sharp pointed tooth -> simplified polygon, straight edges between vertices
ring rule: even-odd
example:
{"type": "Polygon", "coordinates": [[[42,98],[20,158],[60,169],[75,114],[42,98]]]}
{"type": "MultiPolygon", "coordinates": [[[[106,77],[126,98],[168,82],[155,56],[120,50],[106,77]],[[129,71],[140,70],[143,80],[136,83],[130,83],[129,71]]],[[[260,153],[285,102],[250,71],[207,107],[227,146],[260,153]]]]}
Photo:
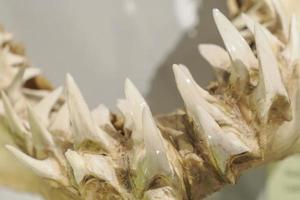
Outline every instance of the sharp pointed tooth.
{"type": "Polygon", "coordinates": [[[132,118],[136,129],[139,130],[141,129],[142,121],[141,123],[142,110],[144,106],[147,106],[147,104],[142,96],[132,82],[128,79],[126,79],[125,84],[125,95],[128,102],[131,106],[132,110],[132,118]]]}
{"type": "Polygon", "coordinates": [[[187,69],[187,68],[182,65],[173,65],[173,69],[175,76],[177,87],[182,97],[186,107],[189,114],[193,115],[197,105],[199,105],[207,109],[207,110],[216,120],[221,121],[226,121],[229,119],[214,105],[211,104],[216,103],[217,100],[206,91],[196,84],[191,75],[187,69]]]}
{"type": "Polygon", "coordinates": [[[51,134],[48,131],[46,127],[39,116],[37,115],[36,111],[29,107],[28,110],[28,118],[32,134],[33,142],[36,148],[41,150],[48,149],[48,150],[51,149],[51,150],[55,149],[55,144],[51,134]]]}
{"type": "Polygon", "coordinates": [[[30,135],[28,131],[27,132],[25,128],[23,125],[21,120],[17,114],[14,110],[8,98],[3,91],[1,93],[4,107],[5,113],[5,117],[7,120],[7,122],[12,132],[16,133],[17,134],[22,138],[25,138],[30,135]]]}
{"type": "Polygon", "coordinates": [[[162,174],[168,176],[172,175],[173,174],[173,170],[168,157],[167,154],[167,150],[164,143],[164,140],[159,130],[156,125],[149,108],[148,107],[144,107],[142,115],[142,124],[143,128],[142,130],[144,138],[144,141],[146,153],[146,159],[147,165],[146,176],[154,176],[158,174],[162,174]]]}
{"type": "Polygon", "coordinates": [[[86,140],[93,141],[100,144],[105,150],[110,151],[114,151],[117,144],[115,140],[109,135],[105,132],[98,128],[92,118],[91,114],[85,101],[73,79],[70,75],[67,75],[66,80],[66,98],[69,111],[70,120],[72,124],[71,127],[74,132],[75,141],[78,145],[86,140]]]}
{"type": "Polygon", "coordinates": [[[18,100],[20,100],[22,97],[22,92],[23,78],[25,70],[25,68],[20,68],[17,74],[14,78],[12,82],[6,90],[7,95],[13,104],[18,100]]]}
{"type": "Polygon", "coordinates": [[[58,87],[57,89],[50,93],[45,97],[36,105],[35,105],[34,109],[35,113],[38,113],[38,115],[42,121],[46,126],[49,124],[49,116],[50,112],[57,101],[61,95],[62,93],[62,87],[58,87]]]}
{"type": "MultiPolygon", "coordinates": [[[[259,25],[271,43],[273,48],[276,49],[280,48],[279,47],[283,48],[284,46],[284,44],[275,36],[266,28],[263,26],[259,25]]],[[[254,28],[256,23],[252,18],[247,15],[243,13],[242,15],[241,15],[243,19],[246,23],[247,27],[251,32],[254,36],[255,32],[254,28]]]]}
{"type": "Polygon", "coordinates": [[[291,66],[292,66],[297,63],[300,59],[300,44],[299,33],[297,25],[297,19],[295,15],[293,15],[291,22],[290,30],[289,41],[287,46],[287,50],[286,54],[290,57],[287,58],[290,60],[291,66]]]}
{"type": "Polygon", "coordinates": [[[213,12],[214,19],[220,34],[229,53],[233,61],[236,62],[236,61],[241,62],[246,66],[248,70],[251,69],[257,69],[258,65],[258,62],[254,54],[249,46],[245,40],[234,26],[218,9],[214,9],[213,12]]]}
{"type": "Polygon", "coordinates": [[[220,169],[222,173],[226,174],[225,173],[227,169],[227,165],[233,157],[242,153],[249,152],[249,148],[244,144],[241,141],[234,133],[228,132],[225,133],[209,113],[204,109],[200,106],[197,106],[196,110],[197,114],[195,115],[194,120],[200,131],[197,131],[199,135],[198,136],[201,141],[205,141],[207,146],[206,148],[209,148],[211,152],[210,157],[211,161],[214,165],[220,169]]]}
{"type": "Polygon", "coordinates": [[[63,176],[60,170],[59,164],[54,160],[53,159],[39,160],[33,158],[27,155],[18,149],[12,146],[6,144],[6,148],[20,161],[34,172],[41,177],[48,179],[54,180],[63,184],[66,185],[67,181],[66,177],[63,176]]]}
{"type": "Polygon", "coordinates": [[[280,24],[285,37],[286,37],[287,40],[289,33],[289,21],[287,17],[288,15],[285,13],[284,8],[284,7],[280,1],[281,0],[272,0],[272,2],[280,24]]]}
{"type": "Polygon", "coordinates": [[[69,150],[65,153],[65,155],[68,161],[72,167],[75,179],[78,184],[80,184],[84,177],[90,175],[94,176],[100,179],[105,181],[114,187],[120,192],[120,188],[118,180],[114,169],[113,162],[109,159],[108,158],[101,155],[85,154],[81,155],[75,151],[69,150]]]}
{"type": "Polygon", "coordinates": [[[224,49],[219,46],[211,44],[200,44],[199,47],[200,54],[205,58],[214,69],[217,79],[219,82],[223,82],[225,78],[226,74],[229,74],[230,66],[231,62],[230,58],[228,54],[224,49]]]}
{"type": "Polygon", "coordinates": [[[259,117],[264,120],[268,120],[271,115],[278,114],[285,119],[290,120],[291,118],[290,101],[286,90],[284,84],[283,84],[276,57],[273,52],[270,44],[267,38],[264,33],[259,26],[255,26],[255,38],[259,60],[260,60],[260,80],[255,94],[256,101],[258,105],[257,111],[259,112],[259,117]],[[276,109],[276,107],[280,107],[280,109],[276,109]]]}

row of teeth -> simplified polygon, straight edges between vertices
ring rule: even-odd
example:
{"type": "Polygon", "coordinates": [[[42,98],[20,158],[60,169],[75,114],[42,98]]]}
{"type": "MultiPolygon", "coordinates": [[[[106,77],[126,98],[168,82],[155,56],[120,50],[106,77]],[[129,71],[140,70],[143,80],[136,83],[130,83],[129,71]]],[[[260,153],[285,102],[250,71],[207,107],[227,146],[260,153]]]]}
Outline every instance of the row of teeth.
{"type": "MultiPolygon", "coordinates": [[[[23,149],[27,154],[13,146],[7,146],[8,150],[40,176],[45,178],[54,180],[66,186],[70,184],[67,176],[61,166],[71,165],[76,181],[79,185],[86,175],[92,175],[109,183],[118,191],[122,190],[114,170],[115,164],[113,160],[107,156],[84,153],[80,153],[70,149],[64,152],[59,149],[51,133],[56,130],[64,130],[67,138],[71,137],[76,150],[84,141],[92,141],[97,144],[107,153],[111,155],[117,154],[121,144],[109,134],[98,126],[83,97],[70,74],[66,76],[65,89],[65,96],[66,102],[57,113],[54,118],[49,118],[52,109],[63,92],[63,88],[57,88],[34,106],[28,105],[27,121],[20,118],[14,109],[14,103],[18,98],[24,71],[21,71],[7,90],[1,94],[5,112],[5,117],[12,132],[16,134],[25,141],[26,145],[23,149]],[[49,157],[44,160],[33,158],[35,150],[48,153],[49,157]]],[[[248,27],[253,33],[255,37],[258,59],[245,40],[231,23],[219,10],[215,9],[213,15],[218,29],[226,47],[227,51],[215,45],[201,45],[199,50],[215,69],[219,81],[223,81],[223,76],[225,72],[230,74],[230,83],[241,93],[245,90],[247,86],[252,84],[255,88],[251,95],[257,116],[263,123],[267,123],[274,110],[272,109],[278,100],[287,107],[283,111],[275,114],[286,120],[291,120],[292,116],[289,96],[282,79],[276,56],[274,52],[274,47],[281,43],[267,29],[252,21],[244,15],[248,27]],[[257,85],[253,74],[258,70],[259,78],[257,85]]],[[[221,122],[228,124],[232,123],[230,118],[219,106],[219,100],[200,87],[194,80],[186,67],[182,65],[174,65],[173,69],[178,89],[184,102],[188,114],[192,119],[199,131],[197,137],[202,140],[207,141],[207,147],[211,153],[211,161],[222,173],[226,173],[228,162],[232,156],[252,151],[235,133],[225,132],[219,124],[221,122]]],[[[125,118],[125,126],[132,131],[132,137],[134,144],[144,146],[145,154],[143,158],[145,177],[150,178],[155,175],[162,175],[168,177],[177,175],[171,160],[166,142],[157,126],[147,103],[130,80],[126,80],[125,87],[125,99],[119,101],[118,106],[125,118]]],[[[288,49],[292,64],[300,55],[300,47],[295,45],[298,40],[295,17],[292,19],[288,49]]]]}

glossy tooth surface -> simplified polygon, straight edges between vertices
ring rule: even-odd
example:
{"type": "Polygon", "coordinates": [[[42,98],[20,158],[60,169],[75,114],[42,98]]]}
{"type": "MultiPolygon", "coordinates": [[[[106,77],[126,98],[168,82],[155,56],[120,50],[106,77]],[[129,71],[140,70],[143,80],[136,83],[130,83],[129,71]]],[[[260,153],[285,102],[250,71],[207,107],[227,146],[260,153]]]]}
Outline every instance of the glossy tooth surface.
{"type": "Polygon", "coordinates": [[[96,126],[95,122],[94,122],[90,112],[87,105],[82,96],[78,88],[73,79],[70,75],[67,75],[66,80],[66,99],[69,111],[70,120],[72,124],[71,127],[74,133],[75,141],[78,145],[84,141],[89,140],[100,144],[105,150],[110,151],[114,151],[116,146],[116,142],[113,138],[96,126]]]}
{"type": "Polygon", "coordinates": [[[147,164],[147,168],[145,172],[147,177],[156,176],[154,175],[162,174],[168,176],[172,175],[174,173],[173,172],[169,159],[167,155],[167,150],[164,143],[164,140],[159,130],[156,125],[156,124],[148,107],[144,107],[143,109],[142,118],[142,131],[144,139],[145,149],[146,153],[145,157],[147,164]]]}
{"type": "Polygon", "coordinates": [[[225,173],[227,169],[227,165],[229,164],[231,159],[236,155],[250,151],[248,147],[244,144],[241,141],[234,133],[227,132],[225,133],[220,127],[217,123],[207,111],[200,106],[197,106],[196,110],[197,114],[194,119],[196,124],[197,124],[201,131],[199,134],[203,133],[205,135],[200,135],[198,138],[207,142],[208,148],[210,148],[211,153],[210,158],[213,163],[220,169],[222,173],[225,173]]]}
{"type": "Polygon", "coordinates": [[[48,179],[54,180],[61,183],[65,185],[67,182],[66,177],[65,177],[61,174],[61,170],[57,162],[49,158],[50,159],[42,160],[38,160],[31,157],[27,155],[18,149],[12,146],[6,144],[6,148],[21,162],[28,167],[35,173],[39,176],[48,179]]]}
{"type": "Polygon", "coordinates": [[[258,104],[257,112],[259,112],[259,117],[264,120],[268,120],[269,117],[272,112],[276,112],[287,120],[291,120],[291,114],[289,98],[281,77],[276,57],[267,38],[264,33],[259,26],[255,26],[255,38],[259,60],[260,60],[260,78],[258,86],[256,89],[255,97],[256,99],[256,104],[258,104]],[[279,106],[283,109],[279,110],[273,106],[279,106]]]}
{"type": "Polygon", "coordinates": [[[247,69],[257,69],[258,65],[258,62],[256,58],[248,44],[245,40],[240,34],[239,32],[234,26],[218,9],[214,9],[213,12],[213,16],[218,29],[220,34],[229,53],[233,62],[237,62],[235,61],[241,62],[245,65],[247,69]]]}
{"type": "Polygon", "coordinates": [[[49,116],[52,109],[55,104],[61,95],[63,90],[62,87],[59,87],[53,91],[46,96],[33,108],[35,112],[36,113],[37,113],[40,118],[41,121],[47,126],[49,123],[49,116]]]}

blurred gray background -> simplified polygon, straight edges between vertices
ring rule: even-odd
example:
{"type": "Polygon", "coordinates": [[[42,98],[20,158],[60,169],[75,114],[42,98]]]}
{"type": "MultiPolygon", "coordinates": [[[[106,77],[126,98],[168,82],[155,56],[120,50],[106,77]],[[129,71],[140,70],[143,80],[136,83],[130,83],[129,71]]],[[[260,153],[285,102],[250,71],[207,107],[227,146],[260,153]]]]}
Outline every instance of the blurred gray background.
{"type": "MultiPolygon", "coordinates": [[[[226,0],[220,0],[92,0],[83,1],[65,0],[40,1],[34,0],[0,0],[0,23],[4,24],[7,30],[14,33],[16,38],[24,43],[27,49],[27,53],[33,65],[42,69],[47,78],[56,85],[61,85],[64,81],[64,75],[68,72],[72,74],[80,87],[91,108],[102,102],[115,111],[116,100],[123,97],[123,84],[126,77],[130,78],[146,98],[154,113],[169,112],[183,105],[176,89],[171,67],[173,63],[181,63],[187,65],[200,85],[205,86],[213,77],[210,67],[200,56],[197,49],[198,43],[216,43],[222,45],[220,38],[216,30],[211,14],[212,8],[218,8],[226,13],[226,0]]],[[[260,198],[264,183],[264,173],[262,168],[245,174],[236,186],[229,186],[221,193],[214,195],[213,199],[232,200],[247,199],[251,200],[260,198]]],[[[39,197],[17,193],[1,187],[0,192],[0,200],[39,199],[39,197]]]]}

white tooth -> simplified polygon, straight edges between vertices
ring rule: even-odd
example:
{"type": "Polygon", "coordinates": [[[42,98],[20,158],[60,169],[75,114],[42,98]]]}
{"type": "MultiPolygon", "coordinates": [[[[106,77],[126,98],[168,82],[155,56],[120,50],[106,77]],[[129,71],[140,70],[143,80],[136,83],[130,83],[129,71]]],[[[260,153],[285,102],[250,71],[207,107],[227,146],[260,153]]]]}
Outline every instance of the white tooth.
{"type": "Polygon", "coordinates": [[[125,118],[125,122],[124,126],[125,128],[133,130],[135,127],[133,120],[133,109],[127,99],[119,99],[117,103],[117,107],[121,112],[124,118],[125,118]]]}
{"type": "Polygon", "coordinates": [[[71,123],[71,127],[74,132],[75,141],[78,145],[86,140],[93,141],[100,144],[104,149],[111,152],[115,150],[117,144],[115,140],[109,135],[105,132],[98,128],[93,120],[92,116],[84,99],[73,79],[70,75],[66,75],[66,99],[69,111],[69,114],[71,123]]]}
{"type": "Polygon", "coordinates": [[[4,49],[6,56],[5,54],[6,58],[6,62],[8,66],[14,66],[24,64],[26,61],[25,57],[10,53],[8,48],[6,48],[4,49]]]}
{"type": "Polygon", "coordinates": [[[282,80],[278,65],[276,56],[274,54],[270,44],[267,38],[264,33],[259,26],[255,26],[255,38],[258,55],[260,62],[260,80],[258,85],[256,89],[256,93],[254,94],[256,99],[255,101],[258,105],[257,111],[259,112],[259,117],[264,120],[268,120],[271,112],[279,112],[286,120],[290,120],[291,116],[290,108],[290,104],[288,95],[282,80]],[[274,111],[272,111],[272,107],[278,103],[280,103],[281,108],[274,111]],[[287,107],[281,107],[285,105],[287,107]]]}
{"type": "Polygon", "coordinates": [[[220,34],[229,53],[233,62],[237,62],[235,61],[242,62],[247,68],[248,69],[257,69],[258,65],[258,62],[254,54],[249,46],[245,40],[240,34],[239,32],[234,26],[218,9],[214,9],[213,12],[214,19],[220,34]]]}
{"type": "Polygon", "coordinates": [[[200,105],[201,106],[205,108],[217,121],[225,121],[229,120],[225,116],[216,106],[211,104],[216,103],[216,99],[212,96],[206,91],[196,84],[191,75],[187,69],[187,68],[182,65],[173,65],[173,69],[175,76],[177,87],[182,97],[186,107],[189,114],[193,114],[196,109],[196,106],[200,105]]]}
{"type": "Polygon", "coordinates": [[[7,120],[7,122],[12,132],[16,133],[17,134],[22,138],[24,138],[30,135],[28,131],[27,132],[25,128],[23,125],[21,120],[18,115],[14,110],[8,98],[4,92],[3,91],[1,92],[3,104],[5,112],[5,117],[7,120]]]}
{"type": "Polygon", "coordinates": [[[57,101],[61,95],[62,93],[62,87],[59,87],[53,91],[46,96],[36,105],[35,105],[34,109],[35,113],[37,113],[40,118],[41,122],[42,121],[47,127],[49,123],[49,116],[50,112],[57,101]]]}
{"type": "Polygon", "coordinates": [[[25,82],[30,79],[35,77],[41,74],[41,70],[37,68],[31,67],[27,68],[26,67],[25,73],[23,77],[23,82],[25,82]]]}
{"type": "Polygon", "coordinates": [[[111,122],[111,118],[109,109],[104,105],[102,104],[100,104],[96,109],[92,110],[92,116],[94,120],[97,124],[99,127],[107,125],[114,129],[114,128],[111,122]]]}
{"type": "Polygon", "coordinates": [[[279,18],[279,22],[282,28],[282,30],[286,39],[288,38],[289,32],[289,21],[287,17],[288,16],[285,12],[284,10],[284,6],[282,4],[280,0],[272,0],[273,5],[278,18],[279,18]]]}
{"type": "Polygon", "coordinates": [[[29,122],[32,135],[33,142],[36,148],[41,150],[46,149],[51,149],[51,150],[55,149],[55,144],[53,139],[51,133],[49,133],[46,127],[40,118],[37,114],[36,111],[30,107],[28,109],[28,120],[29,122]]]}
{"type": "Polygon", "coordinates": [[[104,156],[100,155],[85,154],[81,155],[75,151],[69,150],[65,153],[65,155],[73,170],[74,176],[77,183],[80,184],[84,177],[90,175],[94,176],[100,179],[105,181],[116,188],[119,192],[120,191],[120,187],[118,181],[114,168],[113,163],[110,159],[104,156]]]}
{"type": "Polygon", "coordinates": [[[255,32],[254,28],[256,23],[258,26],[259,25],[267,37],[270,41],[272,45],[273,48],[276,49],[279,47],[283,48],[284,46],[284,44],[275,36],[266,28],[264,26],[257,24],[252,18],[247,15],[243,13],[241,15],[243,19],[246,23],[247,27],[251,32],[254,36],[255,32]]]}
{"type": "Polygon", "coordinates": [[[291,66],[292,66],[297,63],[300,59],[300,44],[299,33],[297,25],[297,19],[295,15],[293,15],[291,22],[289,39],[286,52],[285,54],[287,55],[289,60],[290,60],[291,66]]]}
{"type": "Polygon", "coordinates": [[[66,133],[70,132],[70,119],[68,110],[67,103],[64,103],[64,105],[62,105],[60,109],[54,117],[53,121],[50,126],[50,130],[56,131],[54,130],[62,131],[66,133]]]}
{"type": "Polygon", "coordinates": [[[146,153],[145,158],[147,163],[147,167],[145,171],[147,177],[151,177],[156,175],[158,174],[162,174],[168,176],[169,176],[173,174],[173,170],[168,157],[167,154],[167,150],[164,143],[164,140],[159,130],[156,125],[149,108],[144,106],[142,114],[142,131],[144,138],[145,149],[146,153]]]}
{"type": "Polygon", "coordinates": [[[15,157],[39,176],[48,179],[54,180],[63,184],[66,185],[67,181],[66,177],[63,176],[59,165],[55,160],[49,158],[45,160],[38,160],[31,157],[27,155],[18,149],[12,146],[8,145],[6,145],[6,147],[15,157]]]}
{"type": "Polygon", "coordinates": [[[200,106],[197,106],[196,110],[196,114],[194,118],[194,121],[200,130],[199,132],[198,130],[199,138],[202,141],[206,142],[207,148],[209,148],[211,152],[210,158],[213,163],[224,173],[226,172],[227,165],[234,156],[242,153],[249,152],[249,148],[244,144],[241,141],[234,133],[228,132],[225,133],[209,113],[204,109],[200,106]]]}
{"type": "Polygon", "coordinates": [[[128,79],[126,79],[125,84],[125,95],[127,100],[131,106],[132,110],[132,118],[136,127],[134,127],[138,130],[140,130],[141,129],[142,121],[141,122],[142,114],[142,110],[144,106],[147,106],[147,104],[142,96],[132,82],[128,79]]]}
{"type": "Polygon", "coordinates": [[[210,44],[200,44],[199,47],[200,54],[205,58],[214,69],[215,72],[218,80],[219,81],[221,82],[224,81],[224,77],[225,73],[229,73],[231,62],[230,58],[227,52],[221,47],[216,45],[210,44]]]}
{"type": "Polygon", "coordinates": [[[12,82],[6,90],[7,95],[13,104],[18,100],[22,99],[22,92],[23,78],[25,70],[25,68],[20,68],[13,80],[12,82]]]}

